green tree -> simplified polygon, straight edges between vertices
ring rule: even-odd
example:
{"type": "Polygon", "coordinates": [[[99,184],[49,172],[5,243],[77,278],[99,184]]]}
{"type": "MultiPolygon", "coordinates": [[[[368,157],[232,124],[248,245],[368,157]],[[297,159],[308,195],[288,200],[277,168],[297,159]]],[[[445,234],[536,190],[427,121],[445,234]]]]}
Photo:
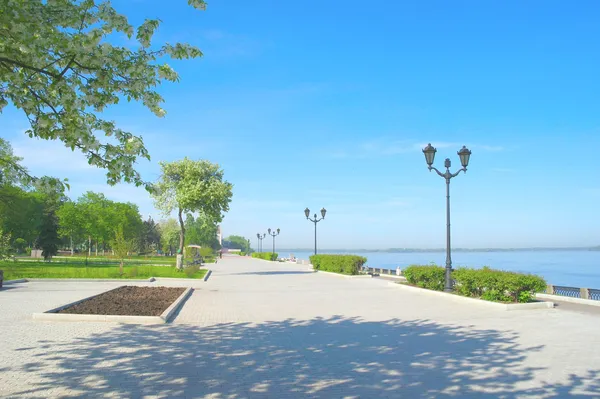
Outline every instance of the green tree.
{"type": "Polygon", "coordinates": [[[161,243],[163,252],[172,255],[174,252],[178,244],[180,233],[180,228],[177,221],[172,218],[168,219],[160,222],[158,226],[161,236],[161,243]]]}
{"type": "Polygon", "coordinates": [[[45,212],[42,222],[40,233],[37,242],[37,247],[42,249],[42,255],[46,261],[51,260],[52,256],[56,255],[58,251],[58,247],[61,241],[58,235],[58,221],[54,212],[45,212]]]}
{"type": "Polygon", "coordinates": [[[150,252],[155,251],[160,248],[161,244],[161,235],[159,227],[157,223],[149,216],[148,220],[144,221],[142,225],[141,232],[139,238],[139,247],[142,252],[150,252]]]}
{"type": "Polygon", "coordinates": [[[1,228],[0,230],[0,260],[5,260],[10,258],[11,248],[11,235],[9,234],[4,234],[1,228]]]}
{"type": "Polygon", "coordinates": [[[114,238],[111,242],[111,246],[115,254],[120,261],[120,273],[122,276],[124,272],[123,270],[124,260],[129,254],[132,250],[133,245],[133,241],[131,239],[127,239],[124,233],[123,229],[123,225],[119,225],[114,232],[114,238]]]}
{"type": "Polygon", "coordinates": [[[160,162],[162,172],[158,181],[151,190],[155,202],[155,206],[167,215],[177,210],[180,228],[179,250],[183,253],[185,238],[185,229],[183,214],[197,212],[203,215],[215,223],[221,222],[223,218],[223,213],[228,211],[232,195],[232,184],[224,180],[224,171],[217,165],[205,160],[194,161],[187,158],[173,162],[160,162]]]}
{"type": "Polygon", "coordinates": [[[223,240],[226,247],[233,249],[239,249],[245,252],[249,252],[250,249],[248,239],[244,237],[236,235],[231,235],[223,240]]]}
{"type": "MultiPolygon", "coordinates": [[[[162,117],[166,112],[161,108],[162,98],[155,88],[164,81],[177,82],[179,78],[176,72],[164,62],[165,58],[180,59],[196,58],[202,56],[200,49],[184,43],[152,45],[152,38],[159,25],[159,20],[147,19],[136,29],[106,1],[86,0],[0,0],[0,110],[9,103],[24,112],[30,123],[28,136],[61,141],[69,148],[84,153],[90,164],[107,169],[107,183],[112,184],[122,180],[140,185],[144,183],[134,167],[137,157],[150,159],[142,139],[118,128],[114,122],[102,119],[99,115],[108,107],[124,99],[139,101],[157,116],[162,117]],[[111,44],[110,36],[123,33],[129,38],[135,37],[140,45],[135,50],[111,44]],[[102,141],[96,137],[98,131],[111,140],[102,141]]],[[[188,0],[188,4],[198,9],[205,9],[204,0],[188,0]]],[[[3,158],[4,163],[13,163],[9,158],[3,158]]]]}
{"type": "Polygon", "coordinates": [[[71,254],[74,254],[74,243],[80,242],[83,238],[85,233],[84,228],[84,215],[82,211],[82,207],[79,203],[71,201],[67,201],[57,210],[57,214],[59,221],[59,234],[60,236],[69,238],[70,244],[71,254]]]}

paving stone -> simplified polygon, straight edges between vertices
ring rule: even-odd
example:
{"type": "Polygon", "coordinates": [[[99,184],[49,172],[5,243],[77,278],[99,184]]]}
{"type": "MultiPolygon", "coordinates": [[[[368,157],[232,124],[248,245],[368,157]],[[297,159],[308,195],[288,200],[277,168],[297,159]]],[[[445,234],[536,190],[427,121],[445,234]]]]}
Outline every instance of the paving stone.
{"type": "Polygon", "coordinates": [[[4,354],[0,360],[0,397],[4,397],[229,398],[351,398],[528,397],[553,398],[575,396],[600,397],[600,319],[597,315],[551,310],[507,312],[399,290],[380,279],[346,279],[306,271],[306,265],[272,263],[229,255],[210,267],[214,272],[206,283],[174,280],[134,285],[195,286],[194,292],[171,324],[150,326],[95,322],[48,322],[32,320],[31,313],[40,312],[120,286],[123,282],[36,282],[7,285],[0,293],[0,339],[4,354]]]}

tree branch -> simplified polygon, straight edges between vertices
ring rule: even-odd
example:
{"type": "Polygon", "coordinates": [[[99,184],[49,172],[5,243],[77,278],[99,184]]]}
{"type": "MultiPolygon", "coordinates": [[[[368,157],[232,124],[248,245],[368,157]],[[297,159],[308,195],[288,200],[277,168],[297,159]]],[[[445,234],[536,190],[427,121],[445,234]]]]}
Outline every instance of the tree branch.
{"type": "Polygon", "coordinates": [[[30,65],[28,65],[19,61],[10,59],[5,57],[0,57],[0,61],[2,61],[10,63],[21,67],[27,69],[31,70],[50,76],[54,78],[59,78],[59,75],[30,65]]]}

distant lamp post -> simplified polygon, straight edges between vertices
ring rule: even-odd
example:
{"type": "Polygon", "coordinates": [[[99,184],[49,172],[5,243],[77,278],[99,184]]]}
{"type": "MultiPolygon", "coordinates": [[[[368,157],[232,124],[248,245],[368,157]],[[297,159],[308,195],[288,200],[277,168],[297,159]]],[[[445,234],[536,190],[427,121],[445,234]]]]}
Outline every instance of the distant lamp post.
{"type": "Polygon", "coordinates": [[[310,211],[307,207],[304,211],[305,215],[307,219],[308,220],[314,223],[315,234],[314,235],[314,253],[316,256],[317,252],[317,223],[321,221],[325,218],[327,212],[325,208],[322,208],[320,212],[322,217],[318,220],[316,212],[314,215],[314,218],[310,218],[310,211]]]}
{"type": "Polygon", "coordinates": [[[450,218],[450,180],[458,175],[462,171],[466,173],[469,162],[471,151],[464,146],[457,153],[459,156],[462,167],[455,173],[450,173],[451,161],[448,157],[445,160],[444,167],[446,168],[446,172],[442,173],[436,168],[432,166],[437,150],[429,143],[422,151],[423,151],[429,171],[434,170],[438,173],[437,174],[446,180],[446,208],[447,230],[446,253],[445,278],[445,286],[444,290],[447,292],[451,292],[453,288],[453,282],[451,276],[452,269],[451,252],[451,241],[450,218]]]}
{"type": "Polygon", "coordinates": [[[262,251],[262,240],[266,237],[266,233],[263,234],[257,233],[258,245],[258,252],[261,253],[262,251]]]}
{"type": "Polygon", "coordinates": [[[275,253],[275,237],[280,234],[280,230],[279,228],[274,231],[272,231],[269,227],[268,232],[268,234],[273,237],[273,248],[272,253],[275,253]]]}

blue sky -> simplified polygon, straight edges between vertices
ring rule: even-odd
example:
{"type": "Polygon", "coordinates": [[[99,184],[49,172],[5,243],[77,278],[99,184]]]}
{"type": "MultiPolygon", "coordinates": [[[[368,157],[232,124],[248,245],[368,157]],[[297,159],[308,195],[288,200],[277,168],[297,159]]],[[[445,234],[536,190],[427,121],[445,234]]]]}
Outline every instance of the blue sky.
{"type": "MultiPolygon", "coordinates": [[[[282,228],[276,245],[289,248],[311,248],[314,226],[303,218],[303,208],[328,208],[327,219],[319,224],[319,243],[322,248],[378,248],[401,247],[438,248],[445,246],[445,189],[443,179],[428,171],[420,149],[430,141],[438,148],[437,167],[449,156],[457,170],[459,163],[456,151],[466,144],[473,152],[469,172],[451,181],[453,245],[459,247],[587,246],[600,244],[598,204],[600,200],[599,166],[595,156],[600,144],[600,46],[599,3],[591,1],[518,1],[484,2],[479,1],[333,2],[213,1],[204,13],[190,8],[182,1],[119,0],[112,3],[134,23],[158,16],[163,22],[156,41],[186,41],[201,47],[205,56],[197,60],[171,63],[181,76],[181,83],[162,85],[167,116],[160,120],[137,104],[122,104],[106,112],[120,126],[144,137],[153,161],[140,163],[139,169],[149,181],[158,178],[160,160],[172,161],[186,156],[219,163],[235,187],[231,208],[223,223],[224,233],[253,237],[269,228],[282,228]]],[[[125,185],[106,187],[102,171],[88,167],[84,159],[55,143],[32,140],[23,135],[27,123],[20,113],[8,108],[0,118],[0,129],[32,172],[70,178],[73,198],[88,190],[101,191],[114,200],[137,202],[143,215],[160,216],[143,190],[125,185]]]]}

